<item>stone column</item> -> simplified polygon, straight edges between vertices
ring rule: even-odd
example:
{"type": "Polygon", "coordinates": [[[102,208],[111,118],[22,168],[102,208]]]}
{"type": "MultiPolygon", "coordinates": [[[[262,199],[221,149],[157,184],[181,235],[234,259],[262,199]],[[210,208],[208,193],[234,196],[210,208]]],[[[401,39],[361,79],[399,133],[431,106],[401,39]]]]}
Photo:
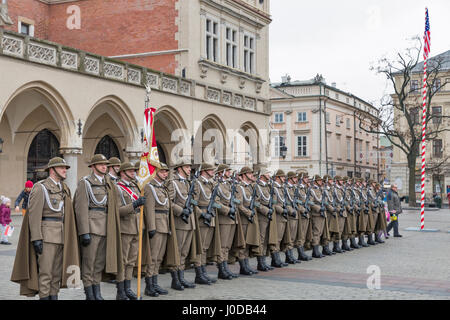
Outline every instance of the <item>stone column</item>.
{"type": "Polygon", "coordinates": [[[82,148],[61,148],[60,151],[62,153],[65,160],[70,167],[70,168],[67,172],[67,177],[65,181],[71,191],[72,197],[74,195],[77,185],[79,179],[78,174],[78,159],[82,152],[82,148]]]}

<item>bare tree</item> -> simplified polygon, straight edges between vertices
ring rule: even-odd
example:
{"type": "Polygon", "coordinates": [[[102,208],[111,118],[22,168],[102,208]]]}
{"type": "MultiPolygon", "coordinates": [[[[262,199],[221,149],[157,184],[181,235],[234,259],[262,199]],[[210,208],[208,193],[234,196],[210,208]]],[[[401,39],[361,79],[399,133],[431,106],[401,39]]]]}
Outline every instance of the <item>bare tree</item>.
{"type": "MultiPolygon", "coordinates": [[[[413,39],[415,45],[398,54],[393,59],[383,58],[379,61],[377,66],[370,69],[385,76],[393,89],[394,93],[383,97],[381,101],[379,121],[370,121],[363,112],[358,112],[359,127],[366,132],[385,135],[389,141],[406,155],[409,169],[409,206],[416,206],[416,195],[415,191],[416,165],[417,157],[421,155],[422,128],[422,112],[423,98],[421,93],[423,84],[423,63],[421,63],[422,42],[418,36],[413,39]],[[411,85],[412,76],[420,77],[417,88],[411,85]]],[[[428,59],[427,72],[427,93],[426,106],[427,112],[425,121],[426,125],[426,141],[431,141],[435,139],[442,133],[450,130],[449,126],[442,125],[448,117],[442,114],[432,114],[431,109],[431,103],[434,96],[446,83],[439,80],[439,74],[449,68],[444,68],[444,64],[450,62],[445,60],[441,55],[428,59]]],[[[444,159],[440,161],[429,162],[426,170],[435,170],[449,159],[444,159]]]]}

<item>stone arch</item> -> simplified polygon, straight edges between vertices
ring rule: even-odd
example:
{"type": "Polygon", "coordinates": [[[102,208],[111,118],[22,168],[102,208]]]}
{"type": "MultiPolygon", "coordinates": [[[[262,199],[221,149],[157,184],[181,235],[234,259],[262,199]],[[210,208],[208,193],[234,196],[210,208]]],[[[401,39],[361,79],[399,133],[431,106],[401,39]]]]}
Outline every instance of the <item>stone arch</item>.
{"type": "Polygon", "coordinates": [[[194,130],[196,130],[194,141],[194,161],[196,165],[204,162],[214,163],[213,162],[223,163],[230,162],[226,157],[226,152],[228,143],[228,139],[225,125],[223,123],[215,114],[210,114],[203,118],[203,120],[194,126],[194,130]]]}
{"type": "Polygon", "coordinates": [[[37,108],[42,106],[48,111],[60,128],[61,130],[60,142],[62,147],[68,146],[70,142],[70,137],[74,130],[74,123],[75,123],[73,115],[68,104],[61,94],[51,85],[43,81],[34,81],[25,84],[18,88],[8,99],[5,104],[5,108],[0,113],[0,124],[5,115],[10,114],[9,120],[12,132],[11,133],[14,141],[14,132],[31,112],[37,108]],[[20,114],[15,114],[11,117],[12,109],[15,105],[20,104],[22,98],[27,98],[32,99],[37,97],[39,98],[40,103],[34,106],[28,106],[28,112],[23,112],[22,108],[20,114]],[[11,121],[13,117],[18,121],[11,121]]]}
{"type": "Polygon", "coordinates": [[[240,127],[238,131],[239,135],[244,138],[245,142],[244,148],[246,153],[246,159],[245,164],[258,164],[262,158],[260,154],[261,146],[259,131],[252,121],[248,121],[243,123],[240,127]]]}
{"type": "MultiPolygon", "coordinates": [[[[165,159],[168,165],[173,165],[179,162],[182,158],[186,157],[190,159],[191,155],[190,140],[190,136],[188,133],[186,125],[182,117],[176,109],[168,105],[160,107],[155,111],[154,129],[156,141],[158,145],[158,153],[165,156],[165,159]]],[[[163,161],[161,156],[159,161],[163,161]]]]}

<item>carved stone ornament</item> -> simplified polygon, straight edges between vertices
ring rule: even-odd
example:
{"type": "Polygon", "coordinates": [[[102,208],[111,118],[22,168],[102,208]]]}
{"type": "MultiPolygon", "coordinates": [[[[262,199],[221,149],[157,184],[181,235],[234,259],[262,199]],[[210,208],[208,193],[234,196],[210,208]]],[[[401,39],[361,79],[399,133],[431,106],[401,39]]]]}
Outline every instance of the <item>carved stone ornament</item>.
{"type": "Polygon", "coordinates": [[[22,57],[24,52],[23,47],[23,40],[18,38],[10,37],[5,35],[2,39],[2,43],[1,44],[3,49],[3,53],[9,55],[15,56],[22,57]]]}
{"type": "Polygon", "coordinates": [[[28,43],[28,52],[29,60],[38,62],[46,64],[56,65],[56,55],[57,51],[56,48],[42,45],[37,43],[28,43]]]}

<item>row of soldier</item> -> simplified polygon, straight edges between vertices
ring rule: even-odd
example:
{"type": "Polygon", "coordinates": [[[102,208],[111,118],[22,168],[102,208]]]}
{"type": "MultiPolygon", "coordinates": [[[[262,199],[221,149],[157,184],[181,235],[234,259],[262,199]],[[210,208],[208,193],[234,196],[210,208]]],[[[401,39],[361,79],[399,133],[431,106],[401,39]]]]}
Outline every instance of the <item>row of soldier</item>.
{"type": "Polygon", "coordinates": [[[229,269],[228,263],[239,262],[241,275],[251,275],[296,263],[381,243],[380,232],[386,229],[382,187],[374,181],[315,175],[310,179],[306,171],[284,173],[281,169],[273,173],[263,168],[257,174],[248,166],[234,172],[226,163],[218,166],[203,163],[193,175],[191,163],[184,162],[174,166],[173,178],[169,179],[169,167],[161,163],[153,179],[140,191],[136,181],[136,172],[139,168],[129,162],[122,163],[116,158],[109,159],[99,154],[93,156],[89,164],[92,173],[80,180],[72,201],[70,190],[64,183],[69,167],[62,158],[51,158],[47,167],[50,177],[34,185],[30,195],[28,210],[23,222],[11,280],[20,283],[20,295],[32,296],[39,294],[40,299],[57,300],[60,288],[69,287],[74,266],[81,268],[81,278],[87,300],[103,300],[100,285],[102,281],[114,280],[117,288],[116,300],[135,300],[138,296],[131,290],[131,281],[137,272],[139,244],[139,212],[143,208],[143,228],[141,266],[145,281],[145,295],[155,297],[169,293],[158,285],[158,275],[163,268],[169,270],[172,278],[171,288],[177,290],[216,283],[217,279],[207,274],[205,265],[212,262],[217,265],[219,279],[231,280],[240,276],[229,269]],[[195,278],[192,283],[185,279],[184,270],[191,267],[195,268],[195,278]],[[250,266],[249,259],[255,257],[257,261],[256,270],[250,266]],[[304,252],[312,248],[312,257],[304,252]],[[285,252],[285,261],[281,259],[280,252],[285,252]],[[271,263],[265,261],[270,255],[271,263]]]}

